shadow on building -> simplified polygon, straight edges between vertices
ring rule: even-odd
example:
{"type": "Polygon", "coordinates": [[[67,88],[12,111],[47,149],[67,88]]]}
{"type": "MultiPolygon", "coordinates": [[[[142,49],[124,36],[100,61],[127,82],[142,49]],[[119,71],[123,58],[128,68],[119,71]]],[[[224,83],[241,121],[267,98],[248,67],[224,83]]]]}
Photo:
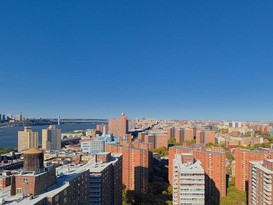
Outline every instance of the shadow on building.
{"type": "Polygon", "coordinates": [[[205,175],[205,197],[206,205],[220,205],[220,193],[217,187],[216,186],[214,181],[206,174],[205,175]]]}
{"type": "Polygon", "coordinates": [[[135,193],[140,193],[144,195],[148,193],[148,186],[149,170],[148,168],[140,166],[138,166],[134,168],[134,181],[135,193]]]}
{"type": "Polygon", "coordinates": [[[245,182],[245,189],[246,197],[246,201],[247,203],[245,204],[249,204],[249,197],[248,199],[249,191],[249,182],[247,179],[245,182]]]}

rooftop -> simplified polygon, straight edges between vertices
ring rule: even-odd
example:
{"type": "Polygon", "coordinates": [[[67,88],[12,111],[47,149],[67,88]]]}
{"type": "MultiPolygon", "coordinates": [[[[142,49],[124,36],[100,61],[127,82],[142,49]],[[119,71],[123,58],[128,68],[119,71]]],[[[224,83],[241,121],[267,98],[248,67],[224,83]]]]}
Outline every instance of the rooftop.
{"type": "Polygon", "coordinates": [[[182,162],[181,155],[175,155],[175,161],[176,165],[178,165],[179,172],[184,173],[189,173],[204,174],[204,171],[202,167],[201,166],[199,161],[195,161],[194,163],[188,163],[182,164],[182,162]]]}
{"type": "MultiPolygon", "coordinates": [[[[22,196],[18,195],[14,196],[8,196],[8,194],[5,194],[5,200],[10,203],[15,205],[18,201],[21,204],[33,205],[37,203],[43,199],[47,197],[51,197],[57,194],[61,191],[65,189],[69,186],[69,182],[79,176],[86,171],[93,172],[100,172],[110,164],[117,161],[117,157],[123,156],[120,154],[112,154],[111,157],[111,161],[108,163],[97,163],[93,160],[90,160],[87,164],[83,165],[77,165],[73,166],[69,165],[66,165],[56,168],[57,178],[55,185],[54,185],[46,190],[48,191],[44,193],[34,197],[33,199],[28,198],[22,199],[22,196]]],[[[27,174],[32,174],[33,176],[33,173],[24,173],[27,174]]],[[[0,195],[0,197],[2,192],[1,190],[0,195]]],[[[42,173],[37,173],[40,174],[42,173]]]]}
{"type": "Polygon", "coordinates": [[[24,152],[24,154],[41,154],[44,152],[36,148],[32,148],[24,152]]]}
{"type": "Polygon", "coordinates": [[[271,171],[271,170],[266,168],[266,167],[263,166],[263,161],[250,161],[250,164],[254,165],[255,167],[261,170],[267,174],[273,175],[273,171],[271,171]]]}

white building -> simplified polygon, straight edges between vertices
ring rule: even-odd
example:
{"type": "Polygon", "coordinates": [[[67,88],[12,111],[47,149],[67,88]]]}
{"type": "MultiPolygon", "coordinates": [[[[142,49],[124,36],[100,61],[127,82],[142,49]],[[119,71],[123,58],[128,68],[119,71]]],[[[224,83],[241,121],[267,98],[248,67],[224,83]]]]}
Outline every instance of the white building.
{"type": "Polygon", "coordinates": [[[81,148],[83,152],[88,153],[92,155],[97,154],[101,152],[104,152],[105,150],[105,141],[103,140],[99,140],[95,139],[95,140],[82,141],[81,144],[81,148]]]}
{"type": "Polygon", "coordinates": [[[273,203],[273,160],[271,159],[265,159],[262,161],[250,161],[250,172],[249,188],[248,197],[249,205],[272,205],[273,203]]]}
{"type": "Polygon", "coordinates": [[[205,174],[203,169],[201,166],[199,161],[194,161],[193,154],[185,154],[175,155],[174,161],[173,182],[173,205],[205,205],[205,174]]]}
{"type": "Polygon", "coordinates": [[[230,122],[229,125],[230,128],[241,128],[242,127],[242,123],[241,122],[237,122],[233,121],[234,122],[230,122]]]}

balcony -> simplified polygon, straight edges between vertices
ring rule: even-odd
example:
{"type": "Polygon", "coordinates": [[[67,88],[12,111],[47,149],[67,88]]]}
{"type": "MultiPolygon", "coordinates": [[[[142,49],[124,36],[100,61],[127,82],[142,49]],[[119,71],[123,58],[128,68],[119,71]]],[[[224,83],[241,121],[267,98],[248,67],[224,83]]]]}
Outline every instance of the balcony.
{"type": "Polygon", "coordinates": [[[271,184],[272,182],[272,180],[267,178],[263,178],[263,179],[267,184],[271,184]]]}

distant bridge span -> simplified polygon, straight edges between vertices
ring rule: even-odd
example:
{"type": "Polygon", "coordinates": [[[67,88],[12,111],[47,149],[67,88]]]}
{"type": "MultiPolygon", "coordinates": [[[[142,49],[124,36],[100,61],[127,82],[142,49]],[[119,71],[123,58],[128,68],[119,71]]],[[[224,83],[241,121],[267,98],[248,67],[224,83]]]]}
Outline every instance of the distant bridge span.
{"type": "MultiPolygon", "coordinates": [[[[103,124],[108,123],[108,120],[106,119],[62,119],[61,117],[60,122],[61,123],[105,123],[103,124]]],[[[48,119],[51,121],[55,123],[59,122],[58,121],[58,119],[48,119]]]]}

